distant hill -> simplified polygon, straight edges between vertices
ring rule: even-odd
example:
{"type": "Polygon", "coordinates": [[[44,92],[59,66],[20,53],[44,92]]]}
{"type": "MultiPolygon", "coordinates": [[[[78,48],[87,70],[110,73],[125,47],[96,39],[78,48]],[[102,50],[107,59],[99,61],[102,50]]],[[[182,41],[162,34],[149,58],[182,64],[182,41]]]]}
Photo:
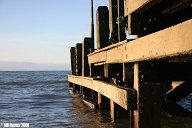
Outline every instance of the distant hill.
{"type": "Polygon", "coordinates": [[[68,64],[60,64],[44,63],[37,63],[25,62],[9,61],[0,61],[0,71],[47,71],[62,70],[70,70],[70,65],[68,64]]]}

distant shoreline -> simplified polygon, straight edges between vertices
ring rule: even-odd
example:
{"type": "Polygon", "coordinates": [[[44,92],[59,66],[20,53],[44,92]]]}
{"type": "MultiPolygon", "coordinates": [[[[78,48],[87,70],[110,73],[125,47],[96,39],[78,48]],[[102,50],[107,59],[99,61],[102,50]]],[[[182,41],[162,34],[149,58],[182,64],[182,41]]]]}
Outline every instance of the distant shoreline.
{"type": "Polygon", "coordinates": [[[41,63],[25,62],[9,61],[0,61],[0,71],[65,71],[70,70],[70,64],[62,64],[46,63],[41,63]]]}

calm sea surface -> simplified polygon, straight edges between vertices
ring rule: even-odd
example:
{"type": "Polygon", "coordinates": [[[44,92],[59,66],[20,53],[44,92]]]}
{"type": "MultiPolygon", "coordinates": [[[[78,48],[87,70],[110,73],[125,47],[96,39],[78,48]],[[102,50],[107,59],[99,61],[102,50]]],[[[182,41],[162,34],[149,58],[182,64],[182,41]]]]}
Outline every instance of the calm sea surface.
{"type": "MultiPolygon", "coordinates": [[[[96,111],[89,108],[84,104],[78,95],[73,95],[69,93],[70,88],[68,88],[67,75],[70,73],[67,71],[50,71],[42,72],[44,71],[36,72],[28,72],[30,71],[20,72],[15,71],[13,72],[0,72],[0,128],[4,128],[4,126],[11,123],[14,124],[20,124],[24,123],[29,124],[29,128],[94,128],[129,128],[129,119],[119,119],[113,122],[110,117],[109,111],[96,111]]],[[[181,128],[192,128],[192,118],[177,117],[173,117],[163,114],[162,117],[162,128],[174,128],[176,127],[181,128]]],[[[184,105],[187,109],[191,110],[190,100],[192,97],[191,95],[178,103],[184,105]]]]}

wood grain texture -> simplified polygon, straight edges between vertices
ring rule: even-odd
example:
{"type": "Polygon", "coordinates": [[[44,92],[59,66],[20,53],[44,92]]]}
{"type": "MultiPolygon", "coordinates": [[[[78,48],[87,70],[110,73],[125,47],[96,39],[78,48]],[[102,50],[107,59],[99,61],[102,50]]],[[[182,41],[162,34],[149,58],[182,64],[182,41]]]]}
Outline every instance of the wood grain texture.
{"type": "Polygon", "coordinates": [[[107,63],[118,63],[137,62],[147,60],[161,59],[164,58],[174,56],[178,56],[183,55],[192,54],[192,42],[191,44],[192,36],[192,19],[186,21],[176,25],[168,28],[149,35],[136,39],[132,41],[128,42],[123,41],[119,43],[105,48],[88,55],[88,60],[89,64],[102,62],[107,63]]]}
{"type": "Polygon", "coordinates": [[[128,107],[134,102],[136,102],[132,100],[136,99],[133,97],[136,97],[135,90],[133,89],[125,89],[115,86],[111,84],[96,80],[95,80],[92,78],[79,76],[69,75],[68,77],[68,81],[75,84],[83,86],[98,92],[99,93],[107,97],[112,100],[120,106],[127,110],[132,108],[128,107]]]}

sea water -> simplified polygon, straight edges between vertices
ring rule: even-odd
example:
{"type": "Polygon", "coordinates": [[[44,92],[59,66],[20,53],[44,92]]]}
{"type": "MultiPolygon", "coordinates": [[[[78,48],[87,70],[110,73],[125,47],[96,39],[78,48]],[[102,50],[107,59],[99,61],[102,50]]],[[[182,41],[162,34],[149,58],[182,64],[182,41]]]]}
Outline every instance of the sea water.
{"type": "MultiPolygon", "coordinates": [[[[69,71],[10,71],[4,72],[0,72],[0,128],[9,127],[19,127],[42,128],[129,128],[129,119],[120,119],[113,121],[110,117],[109,111],[105,110],[106,111],[93,110],[91,109],[83,103],[79,95],[75,94],[70,94],[68,91],[72,89],[68,87],[67,75],[69,74],[69,71]]],[[[166,115],[162,115],[162,127],[165,128],[192,128],[192,118],[178,117],[174,117],[166,115]]],[[[192,96],[188,96],[187,99],[182,100],[179,104],[183,104],[186,108],[191,109],[190,100],[192,96]]]]}

